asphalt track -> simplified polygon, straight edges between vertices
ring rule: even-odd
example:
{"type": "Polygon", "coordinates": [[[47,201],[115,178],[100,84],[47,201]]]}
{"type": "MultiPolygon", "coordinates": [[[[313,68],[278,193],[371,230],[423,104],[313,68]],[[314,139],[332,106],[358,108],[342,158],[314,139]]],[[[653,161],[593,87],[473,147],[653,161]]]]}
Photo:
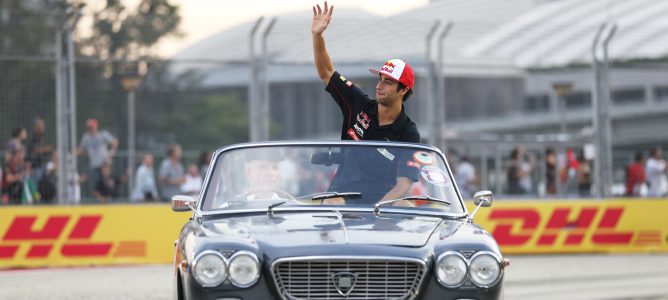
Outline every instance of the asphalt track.
{"type": "MultiPolygon", "coordinates": [[[[505,286],[506,300],[567,300],[668,300],[668,254],[636,255],[602,255],[568,255],[510,256],[511,264],[506,273],[505,286]]],[[[167,265],[133,266],[19,270],[0,271],[0,299],[120,299],[124,300],[145,299],[171,299],[172,287],[171,267],[167,265]]]]}

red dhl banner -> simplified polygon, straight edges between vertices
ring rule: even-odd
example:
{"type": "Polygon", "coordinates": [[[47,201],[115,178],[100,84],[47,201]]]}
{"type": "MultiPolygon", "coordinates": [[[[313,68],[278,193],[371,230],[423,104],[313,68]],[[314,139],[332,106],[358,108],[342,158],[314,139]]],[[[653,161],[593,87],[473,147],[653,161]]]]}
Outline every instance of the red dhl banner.
{"type": "MultiPolygon", "coordinates": [[[[616,199],[618,200],[584,201],[563,200],[559,201],[496,201],[491,208],[481,208],[474,220],[493,235],[505,254],[528,253],[573,253],[596,252],[668,252],[668,200],[616,199]]],[[[469,210],[474,207],[469,202],[469,210]]]]}
{"type": "Polygon", "coordinates": [[[169,206],[160,204],[154,205],[112,205],[29,207],[0,207],[0,268],[103,265],[122,264],[146,264],[171,262],[174,253],[173,242],[177,239],[181,227],[191,215],[187,213],[174,213],[169,206]]]}
{"type": "MultiPolygon", "coordinates": [[[[0,207],[0,268],[69,266],[168,263],[172,261],[174,252],[173,243],[178,236],[181,227],[191,215],[190,213],[173,213],[168,205],[111,205],[32,207],[0,207]]],[[[647,200],[625,199],[601,201],[498,201],[490,208],[481,208],[474,220],[494,236],[505,254],[530,253],[640,252],[668,252],[668,200],[647,200]]]]}

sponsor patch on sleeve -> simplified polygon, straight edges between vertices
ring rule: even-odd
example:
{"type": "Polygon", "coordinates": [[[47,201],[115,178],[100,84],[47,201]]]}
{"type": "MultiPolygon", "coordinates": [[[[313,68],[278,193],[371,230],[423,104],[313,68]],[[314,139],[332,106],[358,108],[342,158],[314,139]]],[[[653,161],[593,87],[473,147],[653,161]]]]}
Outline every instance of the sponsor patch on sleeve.
{"type": "Polygon", "coordinates": [[[346,82],[346,78],[342,75],[340,77],[341,81],[346,82]]]}
{"type": "Polygon", "coordinates": [[[351,87],[352,86],[352,82],[351,81],[347,81],[346,84],[347,86],[351,87]]]}

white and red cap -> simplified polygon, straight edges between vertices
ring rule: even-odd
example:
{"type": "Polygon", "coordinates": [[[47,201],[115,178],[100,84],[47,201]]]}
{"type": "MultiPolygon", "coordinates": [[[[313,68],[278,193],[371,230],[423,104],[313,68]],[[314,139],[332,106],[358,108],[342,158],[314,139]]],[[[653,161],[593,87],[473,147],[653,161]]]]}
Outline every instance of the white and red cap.
{"type": "Polygon", "coordinates": [[[374,74],[382,74],[387,76],[401,83],[410,89],[414,88],[414,73],[411,66],[407,63],[402,60],[398,59],[391,59],[386,62],[379,70],[369,69],[370,72],[374,74]]]}

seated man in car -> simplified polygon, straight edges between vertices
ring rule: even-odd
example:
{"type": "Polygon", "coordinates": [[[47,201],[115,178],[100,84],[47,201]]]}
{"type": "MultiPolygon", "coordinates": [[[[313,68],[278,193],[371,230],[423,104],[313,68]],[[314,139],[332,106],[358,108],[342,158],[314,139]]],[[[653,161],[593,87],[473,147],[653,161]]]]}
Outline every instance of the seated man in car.
{"type": "MultiPolygon", "coordinates": [[[[339,192],[362,192],[362,198],[350,204],[372,205],[380,201],[401,198],[407,196],[413,183],[419,181],[420,173],[419,167],[412,159],[412,152],[397,148],[369,148],[365,147],[360,149],[352,148],[345,149],[342,155],[342,160],[328,190],[339,192]]],[[[322,204],[333,205],[343,205],[347,203],[340,198],[324,200],[322,204]]],[[[408,201],[394,202],[394,206],[414,206],[408,201]]]]}
{"type": "Polygon", "coordinates": [[[279,188],[279,167],[278,165],[281,160],[281,155],[269,153],[266,149],[254,149],[247,151],[246,155],[245,174],[248,181],[248,191],[243,194],[242,198],[249,201],[260,200],[282,200],[295,198],[279,188]]]}

